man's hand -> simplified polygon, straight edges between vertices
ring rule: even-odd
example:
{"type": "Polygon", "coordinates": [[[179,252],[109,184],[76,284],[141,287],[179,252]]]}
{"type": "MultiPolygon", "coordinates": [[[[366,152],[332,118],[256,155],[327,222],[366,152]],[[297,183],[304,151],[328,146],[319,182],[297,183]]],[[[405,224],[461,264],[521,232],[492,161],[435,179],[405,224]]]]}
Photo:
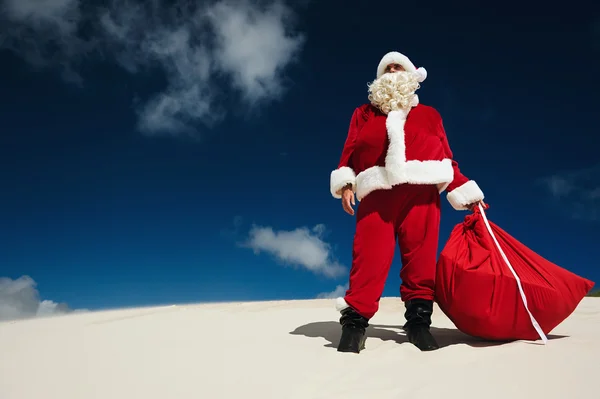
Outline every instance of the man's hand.
{"type": "Polygon", "coordinates": [[[487,206],[483,200],[482,201],[476,202],[471,204],[467,206],[470,211],[474,211],[478,206],[480,203],[485,210],[487,207],[487,206]]]}
{"type": "Polygon", "coordinates": [[[346,185],[342,190],[342,204],[343,208],[348,214],[353,215],[354,215],[354,210],[351,205],[355,205],[355,196],[353,191],[352,190],[352,185],[346,185]]]}

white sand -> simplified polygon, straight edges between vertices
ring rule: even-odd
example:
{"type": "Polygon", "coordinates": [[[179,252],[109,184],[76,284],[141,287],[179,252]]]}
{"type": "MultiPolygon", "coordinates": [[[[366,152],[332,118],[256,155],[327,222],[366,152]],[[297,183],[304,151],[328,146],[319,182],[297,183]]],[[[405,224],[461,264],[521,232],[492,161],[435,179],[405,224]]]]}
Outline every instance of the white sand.
{"type": "Polygon", "coordinates": [[[436,308],[434,319],[434,333],[443,347],[439,351],[421,352],[406,341],[399,327],[403,322],[403,304],[396,298],[385,298],[372,322],[365,350],[359,354],[338,353],[335,348],[340,330],[332,300],[192,305],[106,311],[0,323],[0,399],[177,398],[219,399],[224,398],[362,398],[445,398],[476,399],[509,398],[596,398],[599,392],[598,365],[600,358],[600,298],[585,298],[575,313],[551,333],[549,344],[518,342],[499,345],[480,343],[456,331],[448,319],[436,308]]]}

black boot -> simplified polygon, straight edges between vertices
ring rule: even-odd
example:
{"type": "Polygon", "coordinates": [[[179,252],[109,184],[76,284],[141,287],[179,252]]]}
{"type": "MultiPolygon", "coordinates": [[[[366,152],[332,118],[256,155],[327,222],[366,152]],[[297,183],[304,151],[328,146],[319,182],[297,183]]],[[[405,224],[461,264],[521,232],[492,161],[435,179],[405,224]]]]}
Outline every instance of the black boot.
{"type": "Polygon", "coordinates": [[[435,350],[440,347],[430,332],[431,318],[433,310],[433,301],[420,299],[413,299],[405,303],[406,308],[405,317],[407,321],[403,328],[406,332],[408,340],[422,351],[428,351],[435,350]]]}
{"type": "Polygon", "coordinates": [[[349,352],[358,353],[365,348],[366,333],[366,329],[368,326],[368,320],[349,307],[341,311],[340,323],[342,326],[342,332],[339,344],[337,350],[340,352],[349,352]]]}

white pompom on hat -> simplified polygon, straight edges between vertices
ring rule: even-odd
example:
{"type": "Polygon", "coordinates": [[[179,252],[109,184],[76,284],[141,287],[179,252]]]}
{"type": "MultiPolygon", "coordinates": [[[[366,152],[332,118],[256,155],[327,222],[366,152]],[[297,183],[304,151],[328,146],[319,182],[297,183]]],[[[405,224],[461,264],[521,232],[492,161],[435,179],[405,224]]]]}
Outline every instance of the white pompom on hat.
{"type": "Polygon", "coordinates": [[[381,77],[385,72],[386,67],[390,64],[397,63],[403,66],[406,71],[415,73],[417,76],[419,82],[423,82],[427,78],[427,73],[426,69],[422,67],[416,68],[414,64],[410,60],[407,56],[395,51],[391,51],[393,52],[389,52],[383,56],[378,66],[377,71],[377,78],[381,77]]]}

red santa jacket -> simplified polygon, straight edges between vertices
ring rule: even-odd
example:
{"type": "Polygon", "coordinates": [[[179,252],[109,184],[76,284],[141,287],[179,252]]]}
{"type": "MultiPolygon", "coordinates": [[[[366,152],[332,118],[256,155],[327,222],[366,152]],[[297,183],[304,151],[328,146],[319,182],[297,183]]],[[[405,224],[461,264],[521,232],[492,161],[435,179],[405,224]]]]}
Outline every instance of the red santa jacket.
{"type": "Polygon", "coordinates": [[[371,192],[378,189],[389,189],[395,185],[406,183],[413,184],[436,184],[440,193],[447,190],[447,199],[455,210],[465,210],[468,204],[483,200],[484,194],[475,181],[469,179],[461,173],[450,148],[439,112],[430,106],[419,104],[407,111],[403,110],[391,111],[387,116],[371,104],[363,104],[354,110],[338,167],[330,173],[330,190],[334,198],[341,198],[341,189],[350,183],[359,201],[371,192]]]}

